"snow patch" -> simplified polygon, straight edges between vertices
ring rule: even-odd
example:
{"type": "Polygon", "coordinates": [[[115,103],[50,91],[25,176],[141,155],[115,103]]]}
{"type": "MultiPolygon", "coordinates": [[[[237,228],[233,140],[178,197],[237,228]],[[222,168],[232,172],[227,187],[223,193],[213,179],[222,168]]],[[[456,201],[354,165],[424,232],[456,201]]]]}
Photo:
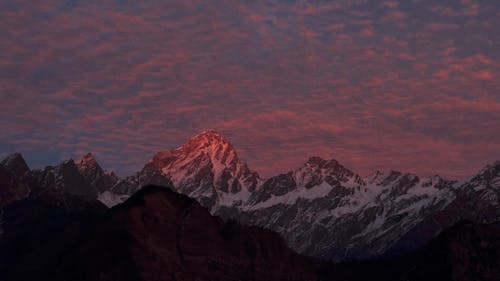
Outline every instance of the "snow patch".
{"type": "Polygon", "coordinates": [[[109,191],[106,191],[98,195],[98,200],[109,208],[122,203],[127,200],[130,196],[128,195],[121,195],[113,193],[109,191]]]}

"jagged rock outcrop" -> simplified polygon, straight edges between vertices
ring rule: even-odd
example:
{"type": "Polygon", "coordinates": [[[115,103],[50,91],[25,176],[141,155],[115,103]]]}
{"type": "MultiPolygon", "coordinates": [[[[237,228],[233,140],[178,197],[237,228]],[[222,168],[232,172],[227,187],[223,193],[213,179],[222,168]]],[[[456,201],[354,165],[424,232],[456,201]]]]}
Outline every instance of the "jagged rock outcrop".
{"type": "Polygon", "coordinates": [[[30,171],[30,170],[26,162],[20,153],[14,153],[10,155],[9,155],[3,159],[0,163],[3,167],[13,174],[18,179],[23,177],[26,173],[30,171]]]}
{"type": "Polygon", "coordinates": [[[100,193],[104,192],[117,183],[119,179],[113,172],[108,172],[103,170],[94,157],[91,153],[88,153],[80,159],[76,164],[79,172],[88,183],[100,193]]]}
{"type": "Polygon", "coordinates": [[[92,186],[91,182],[87,182],[83,175],[79,171],[77,166],[74,161],[70,159],[56,166],[49,166],[41,170],[33,170],[30,174],[30,185],[40,190],[53,189],[60,189],[71,194],[87,196],[93,198],[97,198],[98,194],[98,190],[96,186],[92,186]]]}
{"type": "Polygon", "coordinates": [[[6,205],[10,203],[21,199],[25,197],[29,194],[30,190],[28,186],[24,183],[18,180],[14,174],[13,174],[7,169],[2,165],[0,165],[0,219],[2,212],[2,208],[6,205]]]}

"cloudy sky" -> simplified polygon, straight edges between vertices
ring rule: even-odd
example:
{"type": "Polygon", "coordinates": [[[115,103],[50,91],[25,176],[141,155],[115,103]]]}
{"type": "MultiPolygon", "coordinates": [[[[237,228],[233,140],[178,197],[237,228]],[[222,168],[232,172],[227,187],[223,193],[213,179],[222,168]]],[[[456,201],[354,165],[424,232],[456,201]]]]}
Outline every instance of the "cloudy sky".
{"type": "Polygon", "coordinates": [[[91,150],[103,166],[124,175],[138,169],[158,151],[177,147],[193,135],[208,129],[215,129],[228,138],[236,148],[241,159],[265,177],[298,167],[312,155],[336,159],[349,168],[363,175],[375,170],[401,170],[424,175],[439,174],[452,178],[463,178],[473,174],[484,165],[500,158],[500,1],[436,0],[379,1],[369,0],[310,1],[158,0],[70,0],[1,0],[0,8],[0,156],[15,151],[22,152],[32,168],[52,164],[69,157],[77,158],[91,150]]]}

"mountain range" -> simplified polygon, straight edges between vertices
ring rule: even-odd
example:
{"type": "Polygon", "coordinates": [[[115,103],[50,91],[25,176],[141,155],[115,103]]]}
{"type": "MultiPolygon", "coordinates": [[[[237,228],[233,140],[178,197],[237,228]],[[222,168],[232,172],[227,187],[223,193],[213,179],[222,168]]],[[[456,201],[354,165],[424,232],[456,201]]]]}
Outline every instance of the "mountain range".
{"type": "Polygon", "coordinates": [[[148,185],[166,186],[197,201],[213,215],[248,226],[257,226],[279,233],[292,249],[303,255],[339,262],[398,256],[422,248],[444,230],[465,219],[477,223],[497,223],[500,219],[500,161],[486,166],[476,175],[464,181],[447,180],[438,176],[424,177],[396,171],[382,172],[377,171],[367,177],[363,177],[350,170],[334,159],[310,158],[295,170],[265,179],[239,160],[235,149],[228,140],[211,129],[191,138],[188,142],[176,149],[158,152],[141,170],[128,177],[120,178],[113,173],[104,170],[90,153],[77,161],[69,160],[57,165],[31,171],[20,154],[12,154],[0,163],[1,194],[0,207],[24,198],[54,189],[78,196],[97,199],[110,208],[119,204],[148,185]]]}

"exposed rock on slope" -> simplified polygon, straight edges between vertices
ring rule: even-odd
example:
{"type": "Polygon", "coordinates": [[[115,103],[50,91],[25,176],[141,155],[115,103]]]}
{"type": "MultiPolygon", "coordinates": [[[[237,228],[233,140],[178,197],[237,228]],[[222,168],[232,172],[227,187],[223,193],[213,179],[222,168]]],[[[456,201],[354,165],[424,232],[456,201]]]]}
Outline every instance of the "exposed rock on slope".
{"type": "Polygon", "coordinates": [[[30,174],[30,185],[42,190],[51,189],[61,189],[68,193],[78,195],[82,195],[94,198],[99,194],[96,186],[92,186],[90,182],[87,182],[83,175],[79,171],[77,166],[74,161],[70,159],[56,166],[49,166],[42,170],[33,170],[30,174]]]}
{"type": "Polygon", "coordinates": [[[76,164],[79,172],[88,183],[100,193],[104,192],[117,183],[118,177],[112,172],[108,172],[103,170],[94,157],[91,153],[88,153],[80,159],[76,164]]]}
{"type": "Polygon", "coordinates": [[[20,178],[24,176],[26,172],[29,172],[30,170],[27,164],[21,154],[17,153],[12,153],[14,154],[9,155],[0,162],[0,166],[1,165],[6,169],[12,173],[16,178],[20,178]]]}
{"type": "Polygon", "coordinates": [[[25,184],[21,182],[8,170],[2,165],[0,165],[0,214],[1,216],[1,211],[4,206],[10,203],[18,200],[23,198],[27,196],[29,192],[29,187],[25,184]]]}
{"type": "Polygon", "coordinates": [[[500,161],[490,165],[488,165],[475,176],[463,184],[459,188],[455,189],[455,199],[443,209],[428,216],[408,232],[389,250],[384,254],[387,256],[395,255],[422,247],[425,243],[450,226],[461,220],[467,220],[484,223],[493,222],[499,222],[500,218],[500,161]]]}

